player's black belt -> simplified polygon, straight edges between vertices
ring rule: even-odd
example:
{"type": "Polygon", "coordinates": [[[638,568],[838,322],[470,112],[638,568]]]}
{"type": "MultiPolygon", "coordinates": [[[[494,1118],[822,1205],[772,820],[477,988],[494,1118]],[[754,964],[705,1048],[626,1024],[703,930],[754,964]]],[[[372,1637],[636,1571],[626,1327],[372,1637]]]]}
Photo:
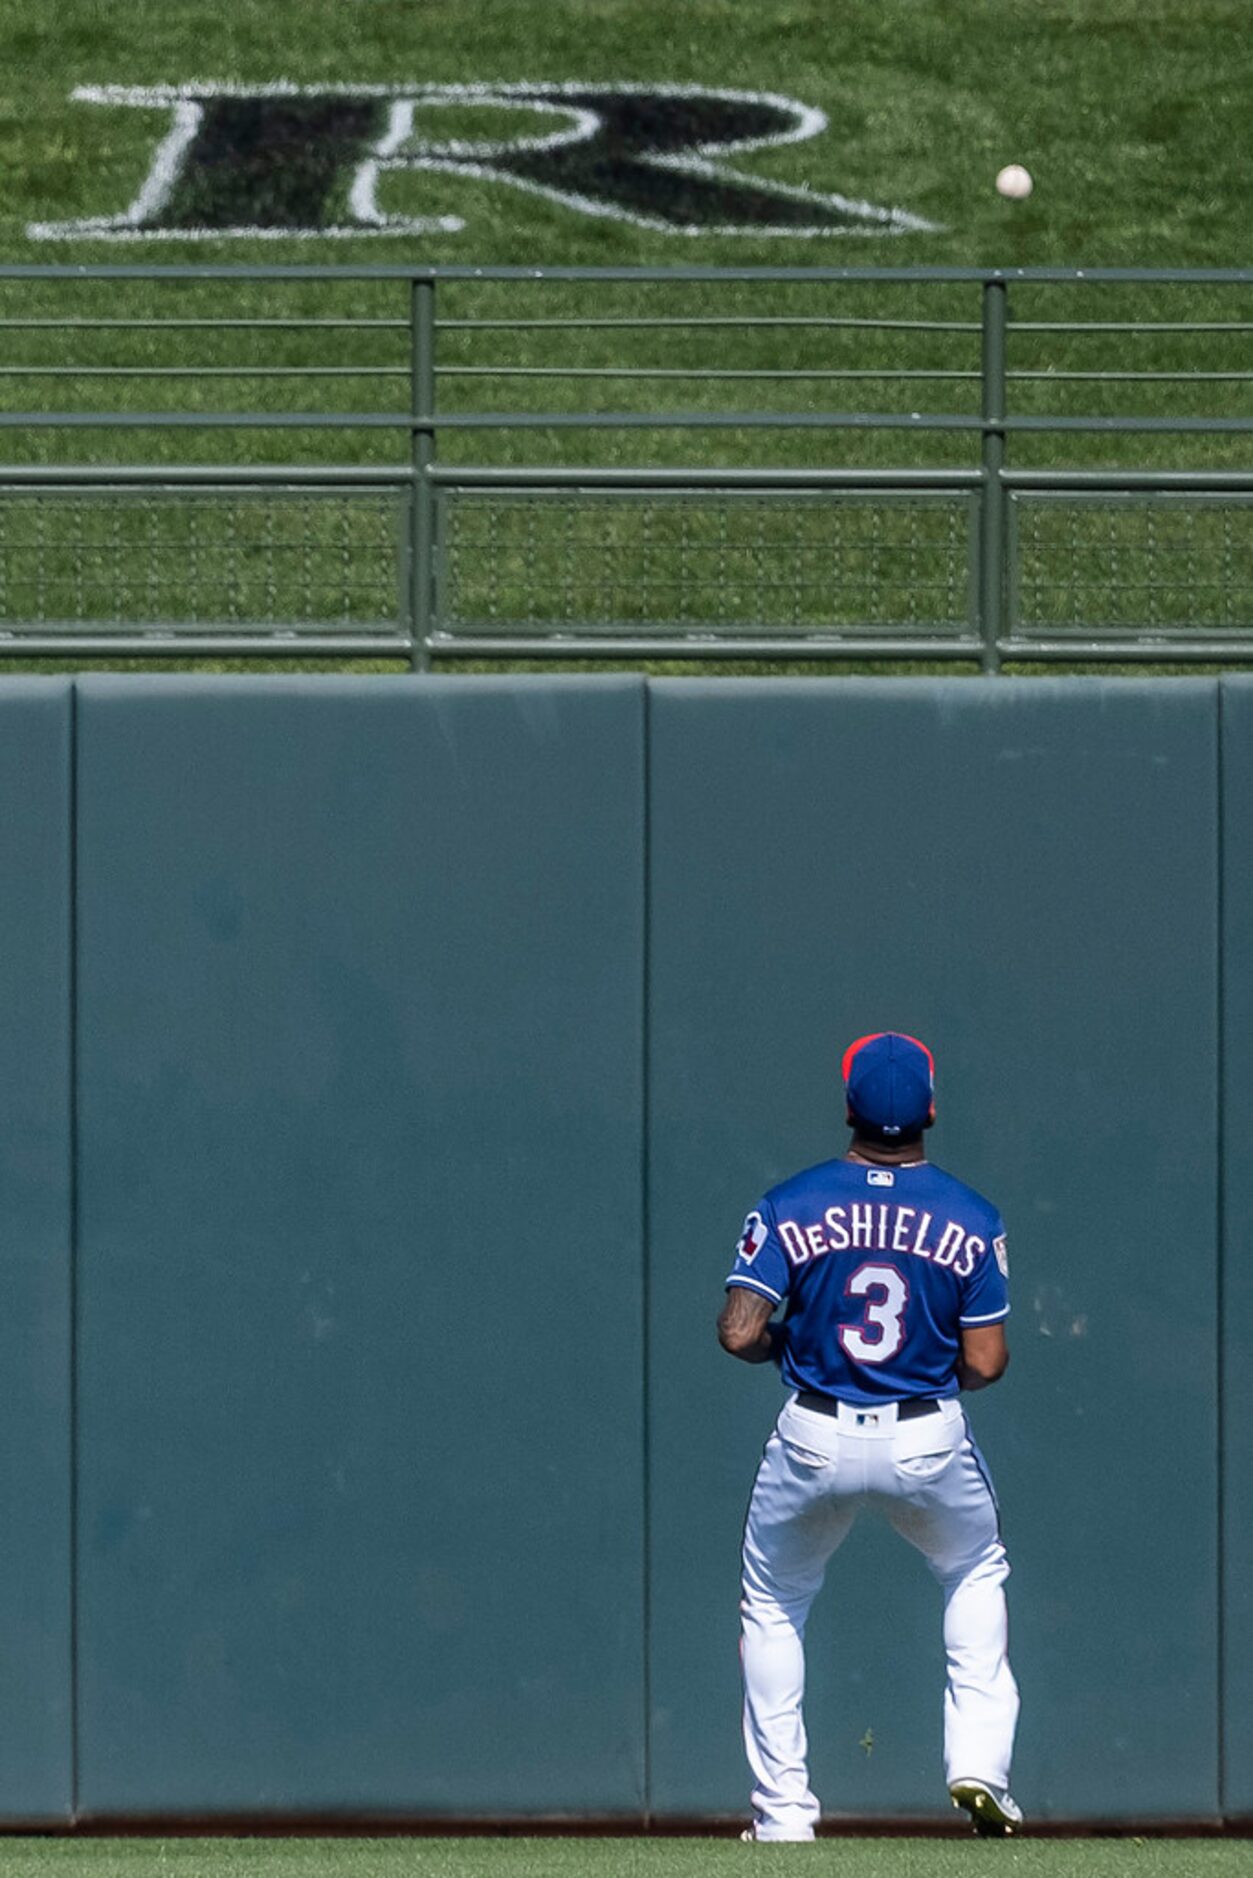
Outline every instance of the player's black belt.
{"type": "MultiPolygon", "coordinates": [[[[939,1400],[932,1399],[910,1398],[896,1404],[898,1420],[911,1419],[940,1411],[939,1400]]],[[[838,1400],[815,1392],[801,1391],[796,1397],[798,1405],[804,1408],[830,1415],[838,1415],[840,1404],[838,1400]]],[[[873,1412],[874,1405],[869,1404],[849,1405],[865,1412],[873,1412]]]]}

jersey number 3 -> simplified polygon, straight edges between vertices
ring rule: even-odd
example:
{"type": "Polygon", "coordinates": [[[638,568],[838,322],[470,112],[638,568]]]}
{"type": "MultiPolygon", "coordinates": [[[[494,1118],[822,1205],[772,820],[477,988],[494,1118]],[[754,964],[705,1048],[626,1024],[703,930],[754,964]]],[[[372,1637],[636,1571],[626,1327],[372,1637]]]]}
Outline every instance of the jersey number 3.
{"type": "Polygon", "coordinates": [[[907,1281],[892,1267],[872,1263],[861,1266],[849,1277],[845,1289],[846,1295],[868,1298],[860,1326],[840,1325],[839,1340],[843,1351],[856,1361],[873,1364],[886,1362],[896,1355],[905,1339],[904,1318],[910,1295],[907,1281]]]}

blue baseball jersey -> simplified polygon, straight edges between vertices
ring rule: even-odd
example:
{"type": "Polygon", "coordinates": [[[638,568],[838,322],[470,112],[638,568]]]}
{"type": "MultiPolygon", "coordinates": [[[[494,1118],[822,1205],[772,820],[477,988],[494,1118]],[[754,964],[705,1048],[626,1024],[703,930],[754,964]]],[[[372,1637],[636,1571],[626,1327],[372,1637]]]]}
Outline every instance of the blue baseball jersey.
{"type": "Polygon", "coordinates": [[[981,1195],[930,1163],[885,1168],[838,1158],[803,1171],[777,1186],[748,1214],[727,1285],[745,1287],[786,1306],[781,1376],[791,1389],[818,1392],[864,1406],[910,1398],[955,1395],[961,1328],[999,1323],[1009,1315],[1008,1272],[1004,1226],[996,1209],[981,1195]]]}

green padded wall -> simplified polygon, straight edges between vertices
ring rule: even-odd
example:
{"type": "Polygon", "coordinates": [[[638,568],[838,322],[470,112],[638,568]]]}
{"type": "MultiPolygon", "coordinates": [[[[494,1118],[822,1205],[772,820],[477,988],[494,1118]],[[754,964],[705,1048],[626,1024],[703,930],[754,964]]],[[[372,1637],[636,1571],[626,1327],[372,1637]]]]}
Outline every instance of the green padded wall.
{"type": "Polygon", "coordinates": [[[1224,1550],[1224,1794],[1224,1809],[1231,1814],[1253,1816],[1253,1495],[1253,1179],[1253,1150],[1248,1123],[1246,1067],[1253,1058],[1253,679],[1233,678],[1222,681],[1224,978],[1223,1085],[1223,1367],[1224,1393],[1222,1503],[1224,1550]]]}
{"type": "Polygon", "coordinates": [[[64,1819],[72,1807],[70,1402],[71,1298],[71,685],[61,680],[8,680],[0,696],[0,1156],[0,1535],[0,1819],[7,1823],[64,1819]]]}
{"type": "MultiPolygon", "coordinates": [[[[1013,1655],[1024,1697],[1015,1786],[1033,1816],[1212,1815],[1217,1809],[1216,1437],[1216,687],[1207,681],[758,682],[682,680],[650,687],[650,1148],[651,1760],[655,1811],[744,1810],[748,1786],[738,1737],[737,1568],[739,1528],[758,1452],[781,1397],[775,1373],[735,1365],[717,1349],[712,1326],[743,1213],[774,1180],[843,1146],[838,1053],[851,1036],[886,1026],[917,1032],[937,1049],[940,1115],[931,1155],[997,1199],[1007,1217],[1015,1304],[1007,1381],[972,1405],[971,1418],[997,1477],[1011,1558],[1013,1655]]],[[[920,1562],[886,1535],[858,1530],[834,1565],[811,1625],[809,1714],[815,1784],[829,1812],[937,1812],[946,1805],[941,1772],[939,1600],[920,1562]]]]}
{"type": "Polygon", "coordinates": [[[390,1810],[437,1812],[636,1811],[643,1805],[643,1470],[641,1200],[643,685],[637,680],[215,680],[85,680],[79,689],[80,1191],[79,1766],[84,1813],[390,1810]]]}
{"type": "MultiPolygon", "coordinates": [[[[77,984],[70,973],[71,687],[23,682],[0,698],[4,923],[4,1128],[6,1448],[0,1474],[23,1543],[0,1554],[0,1819],[57,1819],[70,1811],[70,1006],[78,1009],[77,1511],[78,1793],[82,1813],[743,1813],[747,1792],[738,1733],[736,1558],[742,1509],[779,1386],[720,1353],[712,1329],[739,1220],[765,1184],[843,1144],[835,1065],[849,1035],[885,1023],[920,1031],[941,1059],[935,1158],[992,1193],[1008,1215],[1016,1304],[1010,1377],[970,1411],[1002,1488],[1023,1718],[1015,1784],[1040,1818],[1253,1813],[1250,1371],[1253,1295],[1244,1259],[1253,1177],[1237,1104],[1253,1021],[1253,681],[739,682],[602,680],[81,680],[78,688],[77,984]],[[1217,1152],[1220,903],[1225,1131],[1217,1152]]],[[[829,1811],[940,1813],[938,1599],[911,1554],[867,1527],[839,1557],[813,1623],[810,1715],[816,1780],[829,1811]]]]}

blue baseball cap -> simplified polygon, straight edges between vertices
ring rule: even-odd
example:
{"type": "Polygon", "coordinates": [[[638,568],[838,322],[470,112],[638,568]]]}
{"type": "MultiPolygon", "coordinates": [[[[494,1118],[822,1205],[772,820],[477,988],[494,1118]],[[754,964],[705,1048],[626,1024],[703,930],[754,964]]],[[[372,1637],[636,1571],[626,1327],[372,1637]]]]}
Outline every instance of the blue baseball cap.
{"type": "Polygon", "coordinates": [[[934,1114],[934,1061],[931,1051],[918,1040],[898,1032],[873,1033],[855,1041],[844,1054],[842,1069],[848,1104],[856,1120],[889,1140],[918,1134],[934,1114]]]}

